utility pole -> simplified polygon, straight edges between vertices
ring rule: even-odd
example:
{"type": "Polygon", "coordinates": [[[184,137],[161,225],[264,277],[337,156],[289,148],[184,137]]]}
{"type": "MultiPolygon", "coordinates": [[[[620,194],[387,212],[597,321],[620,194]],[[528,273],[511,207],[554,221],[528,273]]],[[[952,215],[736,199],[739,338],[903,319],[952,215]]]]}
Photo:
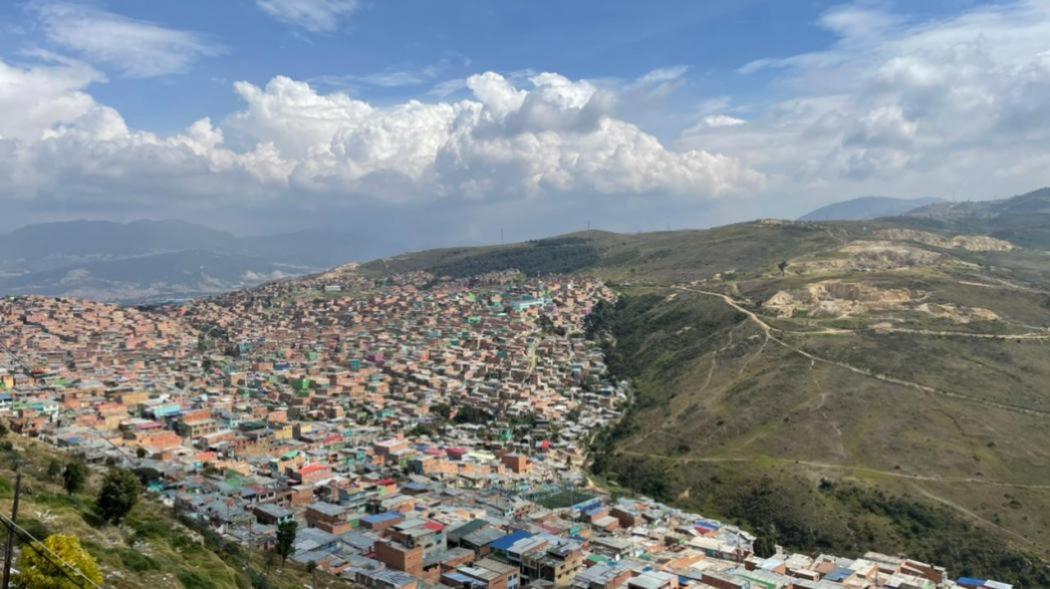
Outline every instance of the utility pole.
{"type": "Polygon", "coordinates": [[[11,524],[8,531],[8,538],[5,550],[4,567],[2,585],[2,589],[9,589],[10,581],[10,573],[12,564],[14,541],[15,543],[15,528],[19,506],[22,477],[21,467],[17,464],[16,469],[16,479],[11,520],[11,524]]]}

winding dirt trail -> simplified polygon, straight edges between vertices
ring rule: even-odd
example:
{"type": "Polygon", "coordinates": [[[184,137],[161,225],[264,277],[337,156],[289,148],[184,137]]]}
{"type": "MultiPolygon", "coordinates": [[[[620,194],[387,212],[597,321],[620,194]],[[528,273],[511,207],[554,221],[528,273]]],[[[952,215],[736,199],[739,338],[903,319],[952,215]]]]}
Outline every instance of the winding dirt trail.
{"type": "MultiPolygon", "coordinates": [[[[822,357],[792,345],[774,335],[776,333],[798,335],[822,335],[828,332],[789,332],[771,326],[752,311],[744,307],[737,301],[722,293],[683,286],[674,286],[675,289],[718,298],[737,311],[743,314],[763,331],[769,339],[789,350],[810,360],[838,367],[859,375],[929,394],[935,394],[992,408],[1045,418],[1050,418],[1050,411],[1039,410],[983,399],[960,393],[941,389],[880,373],[844,362],[822,357]]],[[[991,337],[991,334],[970,334],[975,337],[991,337]]],[[[1020,336],[1007,336],[1006,339],[1014,339],[1020,336]]],[[[1050,338],[1050,334],[1041,336],[1042,339],[1050,338]]],[[[998,338],[1003,338],[1002,334],[994,334],[998,338]]],[[[929,333],[934,336],[937,331],[929,333]]],[[[915,330],[921,333],[924,330],[915,330]]]]}

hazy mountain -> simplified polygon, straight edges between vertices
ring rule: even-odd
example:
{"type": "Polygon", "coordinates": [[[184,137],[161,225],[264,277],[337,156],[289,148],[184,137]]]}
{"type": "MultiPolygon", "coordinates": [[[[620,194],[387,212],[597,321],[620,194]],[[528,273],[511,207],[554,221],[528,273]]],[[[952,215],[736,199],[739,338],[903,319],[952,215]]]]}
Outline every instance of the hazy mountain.
{"type": "Polygon", "coordinates": [[[98,260],[147,255],[155,253],[195,249],[219,251],[236,251],[239,247],[239,239],[232,234],[185,222],[172,220],[156,221],[143,220],[126,223],[99,221],[73,221],[46,223],[26,226],[0,237],[0,262],[9,267],[15,263],[26,269],[40,270],[50,266],[61,266],[72,260],[98,260]]]}
{"type": "Polygon", "coordinates": [[[240,237],[231,233],[177,220],[143,221],[124,223],[97,221],[71,221],[30,225],[0,236],[0,294],[40,294],[132,302],[162,298],[195,296],[249,286],[274,278],[308,273],[376,254],[360,247],[361,241],[347,234],[334,231],[306,231],[268,236],[240,237]]]}
{"type": "Polygon", "coordinates": [[[866,220],[882,217],[901,215],[914,209],[945,201],[937,198],[926,198],[906,199],[878,196],[867,196],[830,204],[819,208],[799,218],[800,221],[866,220]]]}
{"type": "Polygon", "coordinates": [[[304,267],[276,264],[259,257],[201,250],[189,250],[114,260],[89,262],[12,276],[0,277],[0,292],[7,294],[34,294],[132,302],[191,297],[218,293],[256,284],[269,280],[302,274],[313,269],[304,267]]]}

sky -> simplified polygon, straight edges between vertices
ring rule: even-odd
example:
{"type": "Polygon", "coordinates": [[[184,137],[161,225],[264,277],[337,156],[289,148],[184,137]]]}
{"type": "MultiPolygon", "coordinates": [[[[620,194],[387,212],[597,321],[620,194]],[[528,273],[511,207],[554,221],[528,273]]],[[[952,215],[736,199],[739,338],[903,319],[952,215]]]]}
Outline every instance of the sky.
{"type": "Polygon", "coordinates": [[[713,226],[761,217],[793,218],[823,204],[866,195],[974,200],[1010,196],[1050,183],[1050,0],[979,2],[960,0],[838,2],[791,0],[738,0],[733,2],[582,0],[246,0],[155,2],[136,0],[0,2],[0,211],[0,230],[49,220],[179,218],[246,235],[320,228],[360,233],[399,249],[517,240],[593,228],[630,232],[713,226]]]}

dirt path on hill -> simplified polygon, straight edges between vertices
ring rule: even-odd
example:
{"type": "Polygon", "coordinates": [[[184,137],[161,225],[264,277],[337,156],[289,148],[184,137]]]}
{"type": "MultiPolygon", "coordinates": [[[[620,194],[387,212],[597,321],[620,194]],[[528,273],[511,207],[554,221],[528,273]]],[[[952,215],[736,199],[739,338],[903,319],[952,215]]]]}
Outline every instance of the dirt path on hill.
{"type": "Polygon", "coordinates": [[[929,499],[956,511],[984,525],[1000,531],[1019,541],[1028,546],[1033,547],[1039,550],[1046,551],[1039,544],[1020,533],[1000,525],[983,517],[961,505],[948,499],[941,497],[918,485],[910,485],[914,488],[922,495],[929,499]]]}
{"type": "MultiPolygon", "coordinates": [[[[681,286],[674,286],[675,289],[718,298],[734,309],[743,314],[765,332],[769,339],[791,351],[810,360],[839,367],[859,375],[919,391],[924,393],[935,394],[997,409],[1041,417],[1050,417],[1050,412],[1022,407],[975,397],[961,393],[939,389],[926,385],[884,374],[843,362],[822,357],[792,345],[774,335],[774,332],[798,335],[820,335],[822,332],[788,332],[771,326],[754,313],[727,295],[717,292],[681,286]]],[[[990,337],[985,334],[971,334],[976,337],[990,337]]],[[[1013,339],[1020,336],[1009,336],[1005,339],[1013,339]]],[[[994,336],[1001,339],[1001,333],[994,336]]],[[[1040,339],[1050,338],[1049,334],[1040,339]]]]}

